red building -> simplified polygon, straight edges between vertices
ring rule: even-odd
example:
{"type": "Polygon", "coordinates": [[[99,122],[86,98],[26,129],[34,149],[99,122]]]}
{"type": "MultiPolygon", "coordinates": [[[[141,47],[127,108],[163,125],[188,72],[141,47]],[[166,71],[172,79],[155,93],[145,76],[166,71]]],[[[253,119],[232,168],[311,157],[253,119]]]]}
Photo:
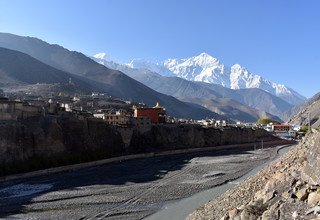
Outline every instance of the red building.
{"type": "Polygon", "coordinates": [[[141,117],[149,117],[151,121],[152,125],[153,124],[165,123],[165,119],[166,113],[165,109],[159,105],[159,103],[157,103],[157,105],[155,107],[151,108],[138,108],[134,110],[134,117],[138,118],[141,117]]]}

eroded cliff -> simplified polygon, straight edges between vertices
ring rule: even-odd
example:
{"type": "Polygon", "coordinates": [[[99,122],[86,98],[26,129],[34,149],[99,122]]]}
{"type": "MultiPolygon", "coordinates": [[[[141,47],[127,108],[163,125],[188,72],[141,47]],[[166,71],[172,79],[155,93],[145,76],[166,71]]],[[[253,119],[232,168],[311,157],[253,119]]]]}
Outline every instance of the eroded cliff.
{"type": "MultiPolygon", "coordinates": [[[[224,145],[239,144],[274,140],[278,139],[261,129],[237,128],[233,127],[225,128],[206,128],[195,125],[158,125],[152,126],[151,130],[147,132],[141,133],[133,129],[118,129],[105,123],[101,120],[89,118],[80,119],[71,114],[66,114],[58,116],[50,116],[34,118],[30,118],[21,122],[4,122],[0,123],[0,174],[3,175],[71,164],[103,159],[123,155],[142,153],[166,151],[180,149],[213,147],[224,145]]],[[[250,143],[250,149],[254,146],[250,143]]]]}
{"type": "Polygon", "coordinates": [[[262,129],[240,128],[234,127],[216,128],[212,127],[208,128],[196,125],[173,125],[169,124],[165,125],[153,126],[151,130],[142,134],[138,133],[134,133],[131,140],[130,151],[135,152],[156,151],[176,149],[196,148],[211,147],[223,145],[238,144],[259,142],[260,144],[261,140],[268,141],[278,139],[262,129]]]}
{"type": "Polygon", "coordinates": [[[123,154],[125,150],[123,142],[120,133],[110,127],[102,121],[89,119],[81,120],[70,115],[57,117],[51,116],[32,118],[19,122],[6,122],[0,124],[0,158],[1,164],[0,173],[3,175],[10,173],[22,172],[50,167],[82,162],[105,158],[123,154]]]}

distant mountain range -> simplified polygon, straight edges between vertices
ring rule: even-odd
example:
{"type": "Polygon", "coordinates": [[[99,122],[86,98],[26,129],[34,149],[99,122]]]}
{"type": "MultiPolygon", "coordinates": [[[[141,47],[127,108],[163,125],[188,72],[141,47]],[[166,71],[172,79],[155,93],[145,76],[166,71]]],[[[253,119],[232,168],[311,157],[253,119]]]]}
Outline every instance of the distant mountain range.
{"type": "Polygon", "coordinates": [[[91,59],[83,54],[75,51],[70,51],[58,45],[50,44],[33,37],[24,37],[0,32],[0,81],[0,86],[43,83],[67,83],[70,77],[76,85],[75,90],[86,92],[97,91],[106,93],[114,97],[141,102],[151,106],[158,102],[166,107],[168,114],[176,117],[197,119],[206,118],[214,118],[218,119],[227,118],[243,121],[255,121],[260,117],[269,117],[278,120],[287,118],[286,112],[290,112],[294,103],[303,103],[304,97],[284,86],[272,83],[252,74],[241,68],[237,82],[238,88],[232,79],[235,65],[229,69],[216,59],[204,53],[196,57],[180,60],[171,59],[159,64],[144,62],[136,60],[127,65],[120,64],[105,60],[105,54],[101,53],[91,59]],[[245,78],[246,84],[241,83],[245,78]],[[132,68],[136,66],[140,68],[132,68]],[[254,80],[250,78],[260,79],[254,80]]]}
{"type": "Polygon", "coordinates": [[[168,59],[162,62],[154,63],[137,59],[133,60],[127,65],[132,68],[145,69],[158,73],[163,76],[176,76],[191,81],[203,82],[213,84],[217,84],[230,89],[241,89],[256,88],[261,89],[282,99],[290,104],[295,105],[299,104],[305,101],[307,99],[292,89],[287,87],[284,85],[268,81],[260,76],[249,72],[247,69],[238,64],[232,65],[230,68],[217,59],[206,53],[201,53],[200,55],[189,58],[181,59],[168,59]]]}
{"type": "MultiPolygon", "coordinates": [[[[106,61],[100,54],[93,57],[92,58],[98,62],[110,68],[119,70],[125,73],[129,76],[143,83],[153,89],[164,94],[171,95],[181,100],[200,104],[210,110],[234,119],[251,121],[260,117],[275,117],[271,115],[276,115],[285,120],[290,116],[287,114],[293,106],[293,105],[274,95],[261,89],[256,88],[242,89],[231,89],[218,84],[195,81],[189,81],[180,77],[170,76],[164,76],[145,68],[133,68],[129,65],[118,64],[112,61],[106,61]]],[[[154,66],[153,70],[157,70],[154,66]]]]}
{"type": "Polygon", "coordinates": [[[110,69],[97,63],[83,54],[78,52],[68,50],[58,45],[53,45],[32,37],[23,37],[11,34],[4,33],[0,33],[0,47],[6,48],[12,50],[2,50],[4,57],[13,56],[7,59],[8,65],[5,61],[1,64],[0,69],[4,74],[2,84],[12,80],[21,81],[25,83],[47,82],[48,83],[64,81],[71,76],[72,80],[77,79],[89,86],[92,91],[99,91],[104,92],[112,96],[134,101],[143,102],[149,106],[154,106],[156,102],[160,102],[166,108],[169,115],[184,118],[192,118],[197,119],[209,117],[210,118],[225,118],[197,104],[183,102],[171,96],[165,95],[155,91],[119,71],[110,69]],[[36,70],[38,65],[41,71],[36,70]],[[35,59],[39,61],[32,60],[30,56],[35,59]],[[29,70],[23,68],[29,68],[34,70],[29,70]],[[11,54],[16,52],[16,56],[11,54]],[[30,79],[27,78],[30,73],[30,79]],[[24,73],[19,75],[19,72],[24,73]]]}

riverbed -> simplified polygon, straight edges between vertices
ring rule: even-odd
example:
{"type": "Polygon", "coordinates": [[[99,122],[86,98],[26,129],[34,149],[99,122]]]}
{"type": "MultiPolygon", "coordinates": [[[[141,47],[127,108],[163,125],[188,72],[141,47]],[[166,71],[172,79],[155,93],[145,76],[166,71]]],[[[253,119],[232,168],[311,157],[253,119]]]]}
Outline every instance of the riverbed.
{"type": "MultiPolygon", "coordinates": [[[[104,165],[68,172],[39,177],[0,183],[0,218],[42,219],[141,219],[147,217],[155,219],[182,219],[200,205],[216,195],[209,194],[207,190],[219,185],[225,187],[236,184],[240,180],[236,180],[231,183],[223,184],[229,181],[236,179],[244,175],[254,168],[269,161],[275,157],[277,149],[271,148],[253,151],[253,147],[208,151],[134,160],[104,165]],[[179,210],[166,216],[164,211],[172,208],[179,210]],[[192,198],[188,202],[182,198],[192,198]]],[[[219,194],[227,189],[221,188],[219,194]]]]}
{"type": "Polygon", "coordinates": [[[277,147],[278,153],[276,154],[264,163],[259,165],[241,177],[232,181],[232,180],[226,183],[212,188],[195,194],[189,197],[173,202],[167,204],[159,211],[151,215],[146,217],[145,220],[155,220],[168,219],[175,220],[184,219],[192,212],[201,206],[217,197],[225,192],[230,189],[235,187],[241,182],[246,179],[250,176],[255,174],[263,168],[273,160],[277,158],[285,153],[289,150],[289,145],[286,145],[277,147]]]}

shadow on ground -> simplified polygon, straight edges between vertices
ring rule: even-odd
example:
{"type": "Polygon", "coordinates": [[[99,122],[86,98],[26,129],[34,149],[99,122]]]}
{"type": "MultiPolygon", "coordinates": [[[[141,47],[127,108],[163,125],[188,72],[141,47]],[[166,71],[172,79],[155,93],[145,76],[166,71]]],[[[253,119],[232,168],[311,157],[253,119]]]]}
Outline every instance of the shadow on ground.
{"type": "Polygon", "coordinates": [[[245,148],[245,147],[223,150],[209,151],[157,157],[145,159],[140,159],[109,164],[101,166],[82,169],[75,171],[67,172],[45,176],[24,179],[8,182],[0,183],[0,217],[3,218],[9,217],[10,215],[22,213],[24,212],[24,207],[33,203],[33,198],[50,192],[68,189],[71,190],[79,187],[95,185],[114,185],[118,186],[128,183],[146,183],[160,179],[165,173],[177,170],[181,170],[191,159],[198,157],[217,156],[243,154],[249,154],[246,150],[252,150],[252,146],[245,148]],[[20,196],[12,196],[9,189],[17,185],[23,186],[33,184],[53,185],[50,189],[48,189],[28,195],[20,196]]]}

